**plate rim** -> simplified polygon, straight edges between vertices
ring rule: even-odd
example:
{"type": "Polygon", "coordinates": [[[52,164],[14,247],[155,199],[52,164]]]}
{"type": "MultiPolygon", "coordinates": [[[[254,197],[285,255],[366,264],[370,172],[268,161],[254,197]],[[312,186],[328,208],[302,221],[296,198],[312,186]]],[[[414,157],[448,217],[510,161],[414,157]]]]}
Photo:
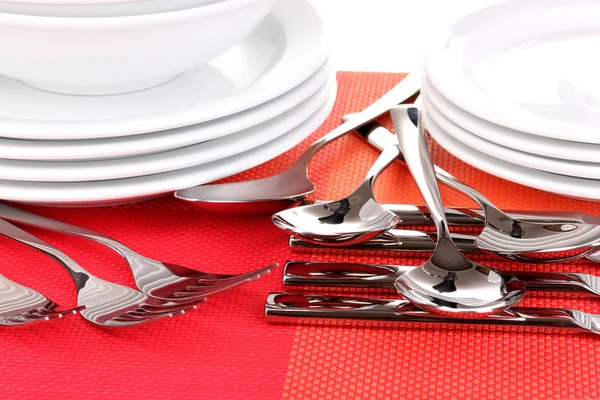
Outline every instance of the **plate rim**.
{"type": "Polygon", "coordinates": [[[132,202],[141,199],[157,197],[181,189],[215,181],[245,171],[270,160],[286,152],[300,143],[321,126],[329,116],[334,106],[337,95],[337,83],[334,82],[329,99],[323,108],[302,124],[272,141],[250,151],[200,166],[141,177],[129,178],[107,181],[72,182],[58,184],[54,182],[24,182],[0,180],[0,190],[10,196],[4,196],[2,200],[31,204],[50,206],[86,207],[99,205],[106,206],[132,202]],[[198,178],[207,165],[216,173],[209,177],[198,178]],[[229,165],[236,166],[227,172],[223,172],[223,167],[229,165]],[[264,157],[257,157],[260,151],[264,152],[264,157]],[[266,154],[265,147],[273,150],[266,154]],[[107,190],[114,190],[111,194],[107,196],[107,190]],[[119,185],[110,189],[111,183],[119,185]],[[45,201],[38,201],[41,197],[45,201]],[[36,184],[42,187],[35,187],[36,184]]]}
{"type": "Polygon", "coordinates": [[[429,100],[444,116],[470,133],[490,142],[505,147],[513,146],[515,150],[546,157],[583,162],[598,162],[600,158],[600,144],[586,143],[550,138],[545,138],[505,127],[480,118],[457,106],[441,94],[428,79],[424,78],[422,86],[429,100]],[[529,146],[522,145],[524,140],[529,146]]]}
{"type": "Polygon", "coordinates": [[[196,144],[166,151],[138,156],[94,161],[65,161],[61,162],[49,161],[7,160],[0,159],[0,180],[48,182],[73,182],[123,179],[155,174],[197,166],[245,152],[277,138],[299,125],[321,109],[328,99],[335,77],[322,84],[316,93],[286,112],[256,125],[213,140],[204,141],[196,144]],[[250,147],[240,149],[239,142],[246,143],[251,139],[250,147]]]}
{"type": "Polygon", "coordinates": [[[286,36],[284,54],[278,59],[277,66],[269,69],[267,75],[263,75],[254,81],[254,88],[250,83],[241,89],[242,93],[207,103],[149,118],[148,116],[100,122],[96,121],[90,126],[89,121],[68,122],[50,121],[12,120],[0,117],[0,136],[18,139],[34,139],[57,140],[103,138],[141,134],[183,127],[208,121],[236,113],[269,101],[287,92],[314,74],[329,56],[329,48],[324,21],[319,13],[309,0],[279,0],[267,18],[272,17],[278,20],[284,32],[293,32],[286,36]],[[265,82],[265,76],[278,76],[271,82],[265,82]],[[305,46],[310,49],[309,55],[302,51],[305,46]],[[310,35],[292,33],[310,31],[310,35]],[[280,75],[274,75],[273,71],[279,71],[280,75]],[[288,35],[295,39],[290,42],[288,35]],[[257,82],[263,86],[257,88],[257,82]]]}
{"type": "MultiPolygon", "coordinates": [[[[517,166],[525,167],[550,173],[578,178],[592,179],[596,180],[600,179],[600,164],[590,165],[582,165],[576,161],[551,158],[524,152],[506,147],[484,139],[470,132],[458,124],[448,118],[441,112],[432,103],[427,96],[423,95],[423,103],[428,111],[429,118],[432,120],[450,136],[457,140],[482,153],[487,154],[493,154],[495,158],[517,166]],[[589,176],[579,175],[575,175],[574,171],[588,171],[589,176]],[[443,124],[452,124],[452,129],[445,128],[443,124]]],[[[593,163],[582,163],[585,164],[595,164],[593,163]]]]}
{"type": "Polygon", "coordinates": [[[223,137],[258,125],[292,109],[312,96],[336,73],[331,61],[327,60],[314,74],[291,90],[271,100],[235,114],[196,124],[173,129],[136,135],[117,137],[74,140],[26,140],[0,137],[0,157],[9,160],[50,162],[55,161],[69,161],[76,162],[105,160],[127,158],[168,151],[223,137]],[[65,148],[65,142],[76,143],[65,148]],[[152,145],[147,145],[149,138],[152,145]],[[26,148],[33,146],[33,151],[26,148]]]}
{"type": "MultiPolygon", "coordinates": [[[[474,19],[480,14],[486,16],[495,13],[492,11],[515,7],[522,9],[527,8],[539,12],[539,2],[535,0],[521,0],[517,1],[506,1],[481,8],[460,18],[442,34],[430,42],[427,50],[424,54],[423,67],[428,74],[429,79],[443,96],[462,109],[480,118],[505,127],[543,137],[548,137],[568,141],[574,141],[600,144],[600,137],[597,133],[600,126],[578,125],[557,121],[538,125],[531,123],[531,117],[516,118],[514,113],[509,116],[505,116],[493,110],[501,107],[477,90],[473,84],[460,73],[459,65],[464,61],[462,57],[448,57],[447,54],[456,51],[449,46],[451,32],[453,26],[469,19],[474,19]]],[[[542,3],[544,8],[559,6],[564,7],[576,7],[582,4],[599,6],[593,0],[546,0],[542,3]]],[[[544,118],[534,118],[539,122],[544,118]]],[[[600,33],[600,22],[597,29],[600,33]]]]}
{"type": "Polygon", "coordinates": [[[425,111],[424,121],[428,132],[439,145],[455,157],[472,166],[482,171],[500,178],[531,188],[540,190],[554,194],[589,201],[600,201],[600,181],[554,174],[525,167],[517,166],[483,153],[455,139],[446,133],[443,129],[432,122],[425,111]],[[583,183],[585,187],[577,185],[583,183]]]}

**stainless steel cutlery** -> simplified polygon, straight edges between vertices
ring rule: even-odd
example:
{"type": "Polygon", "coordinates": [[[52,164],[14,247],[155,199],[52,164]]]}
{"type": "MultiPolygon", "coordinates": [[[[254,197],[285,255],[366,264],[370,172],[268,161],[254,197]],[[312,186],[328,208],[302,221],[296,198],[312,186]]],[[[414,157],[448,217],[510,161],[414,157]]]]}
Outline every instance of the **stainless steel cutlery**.
{"type": "Polygon", "coordinates": [[[310,242],[335,246],[362,242],[378,236],[394,227],[399,222],[399,216],[384,208],[375,200],[373,192],[373,183],[379,175],[399,155],[399,149],[397,145],[392,145],[385,149],[369,171],[360,185],[348,196],[340,200],[324,203],[297,207],[281,211],[273,215],[272,220],[276,226],[310,242]]]}
{"type": "Polygon", "coordinates": [[[78,307],[68,310],[57,310],[57,304],[35,290],[12,281],[0,274],[0,326],[16,326],[27,325],[38,322],[55,320],[75,314],[83,308],[78,307]]]}
{"type": "Polygon", "coordinates": [[[5,221],[0,218],[0,234],[20,242],[41,251],[57,262],[66,269],[71,276],[76,286],[78,299],[78,306],[84,308],[79,312],[85,319],[97,325],[110,327],[135,325],[185,313],[186,311],[196,309],[196,305],[205,299],[193,299],[185,303],[178,303],[159,299],[148,296],[139,291],[128,287],[103,280],[91,274],[64,253],[53,246],[5,221]]]}
{"type": "Polygon", "coordinates": [[[600,334],[600,315],[587,313],[573,309],[514,307],[497,314],[485,315],[475,318],[454,318],[425,311],[405,299],[379,299],[356,297],[342,297],[305,294],[271,293],[267,298],[265,308],[266,319],[271,322],[296,324],[300,322],[336,324],[348,320],[368,322],[372,326],[402,326],[407,323],[409,327],[424,326],[436,326],[443,324],[472,326],[491,325],[514,328],[522,328],[538,330],[542,328],[555,328],[571,332],[600,334]]]}
{"type": "Polygon", "coordinates": [[[354,118],[341,125],[309,146],[294,164],[279,174],[265,178],[241,182],[206,185],[176,191],[175,196],[180,199],[192,202],[199,206],[223,212],[237,211],[247,214],[260,213],[272,213],[286,208],[291,205],[300,201],[315,190],[315,185],[308,177],[308,164],[316,152],[329,143],[384,114],[392,107],[405,101],[420,90],[421,79],[418,73],[409,75],[387,93],[360,113],[354,118]]]}
{"type": "Polygon", "coordinates": [[[115,251],[125,259],[133,274],[135,282],[141,292],[153,297],[174,302],[186,302],[196,299],[200,300],[244,283],[257,279],[271,271],[278,264],[274,264],[238,275],[232,275],[212,274],[195,270],[182,266],[151,259],[138,253],[116,240],[106,235],[84,228],[49,218],[4,204],[0,202],[0,218],[27,225],[34,226],[87,238],[104,245],[115,251]]]}
{"type": "MultiPolygon", "coordinates": [[[[379,289],[383,288],[394,289],[394,282],[405,273],[416,268],[412,266],[329,262],[288,261],[284,268],[283,282],[284,286],[290,286],[313,287],[317,286],[334,287],[353,287],[379,289]]],[[[523,284],[527,291],[573,292],[592,296],[600,298],[600,277],[584,273],[564,273],[548,271],[541,272],[533,271],[510,271],[510,274],[518,278],[523,284]]]]}
{"type": "MultiPolygon", "coordinates": [[[[285,266],[283,284],[287,287],[302,287],[303,291],[324,287],[352,287],[364,289],[394,288],[404,299],[373,299],[358,297],[339,297],[308,294],[270,293],[264,309],[269,322],[326,321],[330,323],[344,319],[370,321],[376,324],[421,323],[567,328],[581,332],[600,333],[600,316],[570,309],[520,307],[518,303],[528,291],[570,292],[600,297],[600,277],[583,273],[555,272],[501,271],[474,263],[461,253],[483,252],[522,262],[539,263],[563,262],[583,258],[600,262],[600,217],[574,212],[518,211],[503,212],[483,195],[433,164],[429,158],[425,132],[417,107],[404,106],[391,109],[396,136],[374,121],[362,125],[357,132],[367,141],[385,152],[397,142],[401,151],[398,158],[406,162],[428,207],[389,204],[380,206],[395,214],[399,220],[393,228],[384,232],[373,230],[373,236],[364,233],[347,241],[343,235],[322,240],[316,235],[323,227],[317,224],[308,229],[295,230],[289,244],[294,250],[314,249],[342,251],[346,249],[433,252],[431,258],[421,266],[408,266],[325,262],[289,261],[285,266]],[[435,178],[472,198],[482,209],[453,208],[442,206],[435,178]],[[471,228],[472,232],[450,233],[449,225],[471,228]],[[411,228],[435,225],[437,232],[424,232],[411,228]]],[[[292,213],[299,218],[303,216],[299,211],[306,209],[334,210],[329,202],[305,201],[302,207],[286,210],[275,215],[274,222],[285,229],[278,217],[292,213]]],[[[342,225],[351,213],[351,204],[347,204],[344,215],[337,223],[342,225]]],[[[352,122],[354,116],[345,119],[352,122]]],[[[299,222],[294,226],[305,226],[299,222]]]]}
{"type": "Polygon", "coordinates": [[[436,246],[430,258],[418,268],[411,269],[397,278],[395,286],[398,293],[423,309],[430,312],[467,318],[500,312],[520,301],[526,295],[523,286],[517,278],[505,272],[471,261],[461,253],[454,243],[448,227],[427,142],[426,133],[420,117],[416,132],[410,118],[411,113],[417,112],[416,108],[409,106],[399,106],[391,109],[391,115],[396,129],[400,150],[425,202],[431,213],[437,232],[436,246]]]}
{"type": "MultiPolygon", "coordinates": [[[[371,251],[410,252],[431,252],[434,250],[437,236],[434,232],[427,232],[416,230],[393,229],[369,241],[336,248],[340,250],[349,249],[371,251]]],[[[452,233],[451,235],[458,248],[463,252],[473,253],[474,252],[482,252],[478,247],[477,234],[470,234],[452,233]]],[[[291,236],[289,244],[292,249],[298,251],[305,251],[319,249],[325,249],[326,247],[291,236]]],[[[600,262],[600,254],[598,252],[588,255],[581,259],[589,260],[596,262],[600,262]]],[[[546,259],[540,258],[524,260],[529,263],[547,263],[546,259]]],[[[495,254],[492,252],[487,252],[487,254],[495,254]]]]}
{"type": "MultiPolygon", "coordinates": [[[[444,170],[435,166],[436,178],[471,198],[481,207],[481,211],[472,213],[467,209],[461,209],[451,213],[455,221],[464,224],[482,226],[483,230],[477,239],[477,245],[480,250],[490,252],[500,256],[525,262],[535,262],[539,258],[543,262],[561,262],[583,257],[597,251],[600,244],[600,228],[597,218],[579,213],[555,213],[556,221],[551,215],[523,216],[506,213],[498,209],[492,202],[479,192],[460,181],[444,170]],[[473,219],[479,220],[475,225],[473,219]]],[[[396,136],[376,122],[372,122],[358,129],[358,133],[366,140],[376,147],[382,149],[394,142],[396,136]]],[[[410,220],[409,224],[419,224],[418,213],[412,210],[412,214],[418,218],[410,220]]],[[[408,131],[411,127],[406,125],[402,128],[408,131]]],[[[421,215],[428,220],[430,215],[421,215]]]]}

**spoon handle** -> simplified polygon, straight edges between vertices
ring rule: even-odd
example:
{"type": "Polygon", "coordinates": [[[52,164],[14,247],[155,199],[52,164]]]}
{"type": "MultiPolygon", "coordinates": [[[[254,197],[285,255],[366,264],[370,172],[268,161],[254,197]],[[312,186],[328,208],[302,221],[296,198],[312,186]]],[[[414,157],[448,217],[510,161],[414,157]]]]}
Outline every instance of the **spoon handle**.
{"type": "Polygon", "coordinates": [[[447,224],[433,165],[429,152],[428,145],[422,121],[422,116],[419,116],[419,124],[417,134],[408,112],[417,112],[417,108],[410,106],[400,106],[392,108],[391,113],[396,131],[399,145],[407,165],[421,193],[430,212],[438,233],[438,240],[449,237],[450,233],[447,224]]]}
{"type": "MultiPolygon", "coordinates": [[[[358,134],[376,148],[382,150],[388,146],[390,142],[394,141],[395,135],[375,121],[371,121],[355,130],[358,134]]],[[[487,204],[493,203],[481,193],[475,189],[464,183],[437,165],[433,165],[434,171],[437,178],[444,183],[461,192],[468,196],[482,208],[487,204]]],[[[406,161],[406,157],[401,152],[399,159],[406,161]]],[[[411,129],[407,125],[404,129],[411,129]]]]}
{"type": "Polygon", "coordinates": [[[267,321],[274,323],[291,323],[296,324],[300,322],[313,323],[318,320],[329,325],[338,321],[348,320],[369,322],[369,326],[396,326],[400,323],[415,323],[464,325],[495,325],[508,327],[535,328],[545,327],[566,329],[575,332],[600,334],[600,315],[585,313],[578,310],[564,309],[514,307],[501,313],[469,319],[453,318],[424,311],[406,300],[398,299],[373,299],[357,297],[329,297],[314,295],[279,293],[270,293],[267,298],[265,306],[265,314],[267,321]]]}
{"type": "Polygon", "coordinates": [[[407,76],[393,88],[350,120],[345,122],[315,142],[301,155],[299,159],[308,162],[316,152],[324,146],[342,136],[366,124],[387,112],[393,107],[405,101],[420,90],[421,82],[421,78],[419,73],[412,73],[407,76]]]}
{"type": "MultiPolygon", "coordinates": [[[[409,266],[327,262],[288,261],[284,267],[283,284],[287,286],[314,286],[341,287],[358,287],[366,289],[378,289],[385,288],[394,289],[394,282],[401,275],[414,268],[409,266]]],[[[511,271],[510,273],[520,279],[528,291],[575,292],[596,296],[600,296],[600,277],[589,274],[579,273],[541,272],[519,271],[511,271]]]]}
{"type": "Polygon", "coordinates": [[[395,144],[390,146],[383,150],[383,151],[369,170],[366,175],[363,181],[363,184],[373,185],[374,181],[380,174],[386,168],[397,158],[400,153],[400,150],[397,144],[395,144]]]}
{"type": "MultiPolygon", "coordinates": [[[[433,252],[436,246],[437,236],[435,233],[431,233],[414,230],[393,229],[375,238],[365,242],[344,246],[333,247],[323,246],[309,242],[299,238],[291,237],[289,244],[292,250],[315,249],[346,249],[376,251],[423,252],[433,252]]],[[[465,234],[460,234],[452,233],[452,239],[456,246],[463,252],[479,252],[476,241],[476,236],[465,234]]]]}
{"type": "Polygon", "coordinates": [[[57,261],[67,270],[74,280],[78,290],[84,287],[86,282],[91,278],[91,275],[67,255],[53,246],[4,220],[0,218],[0,234],[7,237],[27,245],[41,251],[57,261]]]}
{"type": "MultiPolygon", "coordinates": [[[[506,211],[511,217],[520,219],[545,220],[573,220],[573,222],[579,222],[595,224],[600,224],[600,217],[579,212],[553,211],[509,210],[506,211]]],[[[390,145],[397,141],[396,135],[391,132],[376,121],[372,121],[355,130],[359,137],[365,140],[374,147],[382,151],[390,145]]],[[[406,221],[403,225],[428,225],[432,223],[427,207],[408,205],[398,205],[390,204],[384,206],[389,210],[396,213],[406,221]]],[[[471,225],[484,226],[483,212],[477,209],[457,208],[446,207],[445,212],[449,223],[455,225],[471,225]]],[[[441,181],[444,176],[451,175],[446,171],[439,167],[434,165],[435,173],[441,181]]],[[[478,195],[480,199],[485,199],[489,202],[480,192],[478,195]]],[[[404,158],[401,153],[397,159],[404,161],[404,158]]]]}

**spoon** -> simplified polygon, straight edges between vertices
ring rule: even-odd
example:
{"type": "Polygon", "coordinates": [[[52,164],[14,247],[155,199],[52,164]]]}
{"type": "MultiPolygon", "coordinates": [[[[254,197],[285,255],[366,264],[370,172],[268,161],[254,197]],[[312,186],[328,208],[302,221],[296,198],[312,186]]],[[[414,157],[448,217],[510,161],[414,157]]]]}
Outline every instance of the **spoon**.
{"type": "Polygon", "coordinates": [[[525,296],[524,285],[513,275],[470,261],[458,250],[451,237],[444,211],[428,146],[422,119],[424,109],[419,117],[417,133],[409,115],[419,111],[414,106],[391,108],[391,114],[397,134],[400,149],[430,212],[437,230],[437,242],[436,247],[430,259],[418,268],[409,271],[396,279],[395,286],[398,293],[423,309],[434,313],[466,318],[473,318],[500,312],[517,303],[525,296]]]}
{"type": "MultiPolygon", "coordinates": [[[[589,217],[580,219],[566,217],[562,220],[548,216],[536,218],[521,216],[512,216],[502,211],[481,193],[475,189],[462,182],[438,166],[434,166],[436,176],[442,182],[463,193],[477,203],[482,211],[473,212],[464,208],[465,217],[481,219],[482,232],[476,239],[477,248],[481,251],[506,258],[524,262],[544,263],[569,261],[592,255],[600,248],[600,229],[597,218],[589,217]]],[[[374,121],[358,129],[357,133],[375,147],[383,149],[396,140],[396,136],[374,121]]],[[[415,124],[415,112],[410,119],[415,124]]],[[[352,115],[344,118],[354,118],[352,115]]]]}
{"type": "Polygon", "coordinates": [[[384,114],[392,107],[405,101],[420,90],[420,75],[413,73],[406,77],[392,89],[375,102],[359,113],[351,121],[347,121],[309,146],[295,163],[279,174],[261,179],[239,182],[205,185],[179,190],[174,195],[179,199],[188,201],[198,206],[212,211],[232,213],[255,214],[271,213],[287,208],[291,205],[302,200],[315,190],[315,184],[308,178],[308,164],[316,152],[329,143],[384,114]]]}
{"type": "Polygon", "coordinates": [[[376,237],[396,226],[400,219],[396,214],[385,209],[375,200],[372,188],[373,183],[380,173],[396,159],[400,153],[398,145],[392,145],[385,149],[370,169],[362,183],[349,196],[336,201],[298,207],[281,211],[273,215],[272,219],[276,226],[291,233],[296,236],[312,243],[334,246],[338,245],[343,246],[364,242],[376,237]]]}

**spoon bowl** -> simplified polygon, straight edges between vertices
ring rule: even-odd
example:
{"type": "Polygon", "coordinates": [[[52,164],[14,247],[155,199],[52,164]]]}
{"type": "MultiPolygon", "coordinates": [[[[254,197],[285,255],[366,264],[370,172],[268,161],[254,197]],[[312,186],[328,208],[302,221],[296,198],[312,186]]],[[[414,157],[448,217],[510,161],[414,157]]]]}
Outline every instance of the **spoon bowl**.
{"type": "Polygon", "coordinates": [[[313,243],[331,246],[346,246],[370,240],[386,232],[396,226],[400,219],[396,214],[384,208],[375,200],[372,188],[373,183],[380,173],[398,157],[399,149],[397,145],[392,145],[385,149],[371,168],[363,181],[356,190],[346,197],[336,201],[298,207],[282,211],[273,215],[272,219],[276,226],[289,232],[293,235],[313,243]]]}
{"type": "Polygon", "coordinates": [[[199,186],[181,190],[175,192],[175,197],[182,200],[188,201],[207,210],[221,213],[234,214],[271,214],[280,210],[288,208],[300,202],[316,189],[315,183],[311,182],[307,175],[308,163],[301,159],[277,175],[255,180],[199,186]]]}
{"type": "Polygon", "coordinates": [[[447,247],[453,246],[447,237],[438,242],[437,250],[432,257],[419,268],[411,269],[396,280],[394,285],[398,293],[410,300],[421,308],[434,313],[463,318],[473,318],[496,313],[514,305],[522,299],[525,293],[523,284],[514,276],[492,268],[470,261],[463,256],[452,259],[446,258],[455,254],[453,250],[447,247]],[[454,270],[448,270],[448,263],[453,263],[454,270]]]}
{"type": "Polygon", "coordinates": [[[370,185],[363,183],[359,188],[346,198],[336,201],[299,207],[282,211],[274,215],[272,219],[276,226],[291,233],[296,236],[312,243],[330,246],[345,246],[370,240],[393,228],[399,221],[399,217],[381,206],[374,198],[370,185]]]}

